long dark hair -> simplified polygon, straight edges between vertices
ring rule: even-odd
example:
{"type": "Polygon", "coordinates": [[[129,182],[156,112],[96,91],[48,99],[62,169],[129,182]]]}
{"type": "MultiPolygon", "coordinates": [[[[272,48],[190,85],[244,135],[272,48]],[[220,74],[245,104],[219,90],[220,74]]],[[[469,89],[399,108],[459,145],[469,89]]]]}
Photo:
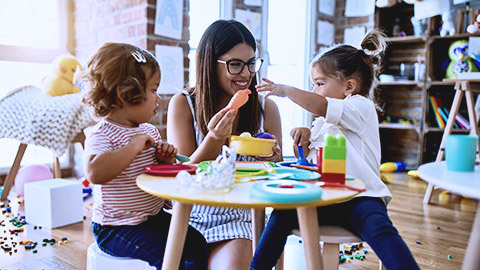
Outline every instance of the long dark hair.
{"type": "MultiPolygon", "coordinates": [[[[217,20],[208,27],[201,38],[197,49],[196,60],[196,86],[188,91],[195,95],[195,103],[196,119],[200,130],[205,136],[208,131],[207,126],[209,121],[218,110],[215,105],[218,104],[220,94],[222,90],[218,84],[216,68],[218,58],[237,45],[243,43],[247,44],[256,52],[256,42],[251,32],[240,22],[233,20],[217,20]]],[[[248,102],[239,109],[239,122],[238,131],[247,131],[253,134],[259,129],[263,111],[260,105],[258,94],[255,88],[256,81],[254,77],[249,87],[251,92],[248,102]]]]}

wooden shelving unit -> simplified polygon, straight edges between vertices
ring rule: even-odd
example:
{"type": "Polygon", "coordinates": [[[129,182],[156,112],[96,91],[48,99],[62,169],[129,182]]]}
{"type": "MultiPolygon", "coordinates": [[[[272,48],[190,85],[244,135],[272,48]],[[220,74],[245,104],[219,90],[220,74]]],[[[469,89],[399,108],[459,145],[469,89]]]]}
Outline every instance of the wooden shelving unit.
{"type": "MultiPolygon", "coordinates": [[[[446,72],[441,67],[448,58],[448,49],[451,43],[457,40],[468,39],[469,34],[458,34],[453,36],[441,37],[438,33],[442,19],[438,16],[428,19],[428,25],[422,36],[415,36],[410,19],[413,15],[413,5],[402,3],[389,8],[377,9],[376,14],[376,27],[383,29],[389,38],[389,45],[384,59],[382,73],[396,76],[400,76],[400,67],[403,62],[405,66],[405,74],[409,79],[390,82],[379,82],[374,93],[375,98],[384,111],[379,113],[380,129],[380,135],[382,146],[382,162],[393,161],[404,161],[409,169],[415,169],[421,164],[435,160],[443,133],[443,129],[438,127],[433,110],[430,103],[430,94],[441,98],[444,107],[450,110],[454,94],[453,83],[442,82],[446,72]],[[411,70],[415,63],[425,64],[423,79],[415,80],[411,70]],[[405,32],[406,36],[398,37],[392,37],[395,19],[401,16],[400,29],[405,32]],[[401,124],[402,120],[408,120],[412,123],[408,125],[401,124]],[[387,119],[391,120],[389,124],[384,123],[387,119]]],[[[466,115],[466,105],[462,104],[459,114],[466,115]]],[[[468,130],[457,128],[454,133],[467,133],[468,130]]]]}

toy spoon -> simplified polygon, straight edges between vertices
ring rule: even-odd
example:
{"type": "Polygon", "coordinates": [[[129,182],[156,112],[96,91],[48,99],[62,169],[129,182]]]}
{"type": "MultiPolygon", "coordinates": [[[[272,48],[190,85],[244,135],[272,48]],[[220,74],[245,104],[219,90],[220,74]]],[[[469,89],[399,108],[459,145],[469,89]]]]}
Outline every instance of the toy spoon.
{"type": "Polygon", "coordinates": [[[303,147],[298,145],[297,143],[298,154],[298,158],[296,164],[299,165],[309,165],[309,163],[305,157],[303,151],[303,147]]]}

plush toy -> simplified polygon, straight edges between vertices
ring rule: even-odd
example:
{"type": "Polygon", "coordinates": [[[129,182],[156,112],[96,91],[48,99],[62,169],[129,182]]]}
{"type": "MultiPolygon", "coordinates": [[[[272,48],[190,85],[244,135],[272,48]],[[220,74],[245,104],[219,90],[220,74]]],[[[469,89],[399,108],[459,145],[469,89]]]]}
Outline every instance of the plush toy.
{"type": "Polygon", "coordinates": [[[468,40],[458,40],[453,42],[449,48],[449,52],[448,53],[451,61],[447,68],[446,73],[446,78],[451,79],[457,79],[458,74],[466,72],[479,72],[475,65],[474,61],[468,54],[468,40]]]}
{"type": "Polygon", "coordinates": [[[61,95],[81,92],[79,88],[73,84],[74,76],[78,69],[82,72],[82,68],[80,64],[73,56],[69,55],[61,55],[54,59],[52,63],[53,67],[51,73],[42,79],[42,83],[45,93],[51,96],[57,96],[61,95]]]}
{"type": "Polygon", "coordinates": [[[473,16],[477,16],[475,18],[475,22],[474,20],[473,24],[468,25],[466,30],[467,30],[468,33],[473,34],[479,34],[480,32],[480,8],[477,13],[478,14],[473,16]]]}
{"type": "Polygon", "coordinates": [[[455,28],[451,15],[450,11],[446,11],[442,13],[442,26],[440,32],[440,36],[444,37],[444,36],[448,35],[452,36],[455,35],[456,31],[455,28]]]}

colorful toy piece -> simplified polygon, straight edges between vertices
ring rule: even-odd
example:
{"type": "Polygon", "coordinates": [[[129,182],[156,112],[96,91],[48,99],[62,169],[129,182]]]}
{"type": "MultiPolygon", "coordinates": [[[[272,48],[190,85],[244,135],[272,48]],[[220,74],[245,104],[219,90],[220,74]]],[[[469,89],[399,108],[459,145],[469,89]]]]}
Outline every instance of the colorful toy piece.
{"type": "Polygon", "coordinates": [[[324,143],[322,161],[322,180],[325,182],[337,182],[345,185],[346,163],[346,140],[344,136],[340,134],[335,137],[331,134],[327,133],[324,138],[324,143]]]}
{"type": "Polygon", "coordinates": [[[405,170],[406,166],[405,162],[400,161],[396,161],[394,162],[388,162],[381,164],[380,168],[380,172],[383,173],[399,172],[405,170]]]}
{"type": "Polygon", "coordinates": [[[227,106],[227,109],[230,110],[234,110],[238,109],[242,106],[247,102],[249,97],[247,96],[252,93],[251,92],[249,89],[244,89],[246,90],[240,90],[235,93],[229,102],[227,106]]]}

